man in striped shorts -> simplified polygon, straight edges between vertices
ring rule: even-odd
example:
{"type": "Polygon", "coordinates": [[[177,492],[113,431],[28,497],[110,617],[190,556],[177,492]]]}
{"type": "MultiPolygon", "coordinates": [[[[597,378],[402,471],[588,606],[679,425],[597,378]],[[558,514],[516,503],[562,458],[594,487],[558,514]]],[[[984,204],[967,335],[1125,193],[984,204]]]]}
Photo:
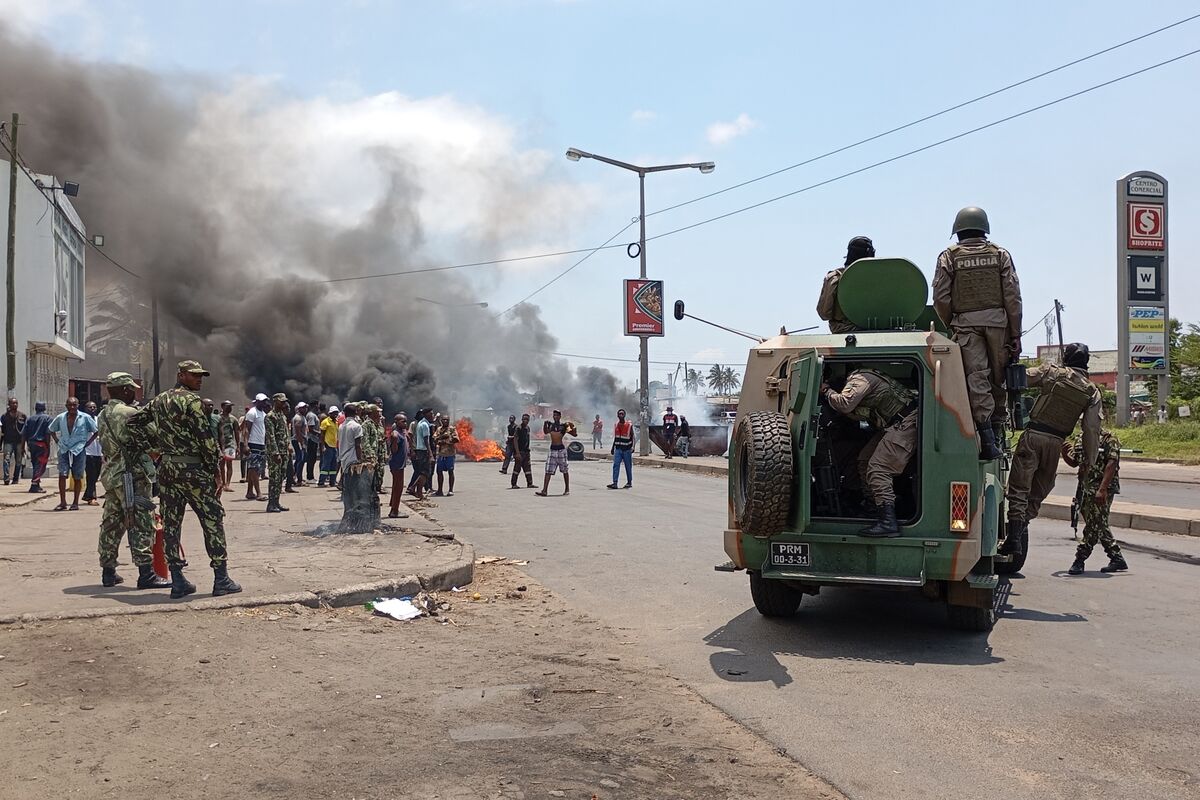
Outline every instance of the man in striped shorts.
{"type": "Polygon", "coordinates": [[[546,464],[543,489],[535,494],[543,497],[547,496],[550,480],[557,470],[561,469],[564,480],[564,489],[563,496],[569,495],[569,469],[566,449],[563,441],[564,435],[577,436],[574,424],[569,422],[565,423],[561,422],[561,413],[558,409],[553,414],[553,422],[549,421],[544,422],[543,432],[550,437],[550,449],[546,464]]]}

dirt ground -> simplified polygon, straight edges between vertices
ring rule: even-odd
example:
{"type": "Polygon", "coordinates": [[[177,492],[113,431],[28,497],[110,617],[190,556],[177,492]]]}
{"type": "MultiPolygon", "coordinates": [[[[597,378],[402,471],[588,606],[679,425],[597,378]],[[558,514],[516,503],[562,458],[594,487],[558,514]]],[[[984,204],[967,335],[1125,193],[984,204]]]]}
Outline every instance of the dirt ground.
{"type": "Polygon", "coordinates": [[[452,605],[442,616],[398,623],[358,608],[315,610],[299,606],[147,615],[0,627],[0,787],[0,796],[32,800],[70,796],[97,798],[206,797],[464,800],[478,798],[834,798],[837,793],[697,697],[661,668],[633,655],[616,633],[575,610],[507,563],[481,565],[468,592],[440,596],[452,605]]]}

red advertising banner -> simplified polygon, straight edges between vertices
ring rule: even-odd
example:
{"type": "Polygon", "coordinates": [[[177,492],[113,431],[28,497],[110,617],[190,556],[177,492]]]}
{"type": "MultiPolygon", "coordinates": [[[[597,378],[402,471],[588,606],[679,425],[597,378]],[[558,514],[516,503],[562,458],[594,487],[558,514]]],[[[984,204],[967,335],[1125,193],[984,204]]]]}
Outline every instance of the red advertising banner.
{"type": "Polygon", "coordinates": [[[624,336],[635,336],[660,337],[664,336],[664,293],[663,282],[659,280],[627,279],[624,283],[624,336]]]}
{"type": "Polygon", "coordinates": [[[1140,249],[1163,250],[1165,246],[1165,231],[1163,205],[1150,203],[1128,202],[1129,227],[1127,249],[1140,249]]]}

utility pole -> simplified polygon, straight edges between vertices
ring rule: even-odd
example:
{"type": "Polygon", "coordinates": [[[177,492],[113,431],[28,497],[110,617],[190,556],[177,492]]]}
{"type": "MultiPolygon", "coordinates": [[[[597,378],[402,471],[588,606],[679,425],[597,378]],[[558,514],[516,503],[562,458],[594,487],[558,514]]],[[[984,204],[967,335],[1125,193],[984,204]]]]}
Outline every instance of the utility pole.
{"type": "Polygon", "coordinates": [[[13,112],[11,120],[11,131],[9,136],[11,144],[11,159],[10,164],[7,245],[6,292],[6,352],[7,386],[9,395],[15,390],[16,382],[15,300],[15,238],[18,158],[17,149],[19,114],[13,112]]]}
{"type": "Polygon", "coordinates": [[[160,377],[160,348],[158,302],[158,293],[152,277],[151,300],[151,312],[152,318],[151,322],[152,340],[152,361],[153,391],[155,396],[161,392],[160,377]]]}
{"type": "Polygon", "coordinates": [[[1063,306],[1057,299],[1054,300],[1057,329],[1058,347],[1059,356],[1058,361],[1059,366],[1064,364],[1064,350],[1061,313],[1063,306]]]}

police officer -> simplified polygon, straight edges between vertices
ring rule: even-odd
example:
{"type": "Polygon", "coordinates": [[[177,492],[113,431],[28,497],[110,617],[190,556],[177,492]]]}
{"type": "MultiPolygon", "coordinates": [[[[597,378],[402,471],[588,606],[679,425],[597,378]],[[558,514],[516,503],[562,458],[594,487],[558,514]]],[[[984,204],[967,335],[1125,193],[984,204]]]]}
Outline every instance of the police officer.
{"type": "Polygon", "coordinates": [[[876,433],[859,454],[858,463],[864,486],[870,493],[875,504],[878,516],[876,523],[860,531],[861,536],[891,538],[901,536],[896,517],[894,478],[904,472],[915,449],[917,437],[917,409],[916,394],[891,377],[875,370],[860,368],[850,372],[840,392],[823,382],[820,388],[821,397],[831,409],[853,420],[868,422],[876,433]]]}
{"type": "Polygon", "coordinates": [[[278,513],[288,511],[280,502],[285,476],[292,472],[292,466],[289,431],[290,427],[290,418],[287,410],[288,399],[285,393],[279,392],[272,396],[273,409],[267,413],[265,421],[265,451],[268,467],[268,502],[265,512],[270,513],[278,513]]]}
{"type": "Polygon", "coordinates": [[[198,392],[209,373],[196,360],[179,361],[176,386],[160,394],[128,420],[128,425],[134,446],[144,451],[157,450],[161,455],[158,476],[166,554],[171,573],[171,598],[180,598],[195,592],[197,588],[182,574],[187,562],[181,556],[180,535],[185,506],[190,505],[198,517],[204,536],[205,547],[214,573],[213,596],[241,592],[241,587],[228,576],[226,542],[223,520],[224,511],[217,495],[220,454],[212,433],[211,421],[203,410],[198,392]]]}
{"type": "Polygon", "coordinates": [[[973,417],[980,439],[982,461],[1000,457],[997,432],[1002,432],[1005,415],[1004,375],[1006,366],[1021,354],[1022,301],[1017,275],[1009,252],[986,239],[991,230],[986,213],[978,207],[966,207],[957,212],[952,231],[959,241],[939,254],[933,284],[933,304],[936,312],[952,330],[954,341],[960,346],[973,417]]]}
{"type": "Polygon", "coordinates": [[[166,588],[172,584],[154,574],[152,564],[153,519],[148,508],[127,509],[125,505],[124,478],[126,471],[132,475],[134,497],[150,498],[154,466],[148,454],[131,447],[131,439],[126,423],[136,412],[134,405],[138,385],[129,373],[113,372],[107,376],[106,383],[109,400],[97,417],[98,432],[97,436],[102,448],[104,463],[100,479],[106,491],[98,546],[103,586],[110,587],[125,582],[116,572],[119,545],[126,532],[127,511],[132,523],[128,528],[127,533],[132,560],[139,572],[137,589],[166,588]]]}
{"type": "Polygon", "coordinates": [[[820,318],[828,322],[831,333],[846,333],[858,330],[857,326],[846,318],[837,299],[837,290],[840,279],[846,268],[859,259],[874,257],[876,252],[871,239],[865,236],[856,236],[849,241],[843,267],[829,271],[825,276],[816,310],[820,318]]]}
{"type": "Polygon", "coordinates": [[[1090,381],[1088,371],[1090,356],[1087,345],[1072,342],[1063,349],[1063,366],[1052,364],[1029,369],[1028,386],[1041,388],[1041,393],[1030,412],[1029,421],[1015,451],[1007,489],[1007,533],[999,553],[1015,556],[1022,555],[1029,522],[1037,517],[1042,502],[1054,487],[1058,462],[1064,441],[1082,419],[1082,456],[1078,462],[1079,478],[1085,481],[1096,461],[1102,416],[1101,393],[1090,381]]]}

